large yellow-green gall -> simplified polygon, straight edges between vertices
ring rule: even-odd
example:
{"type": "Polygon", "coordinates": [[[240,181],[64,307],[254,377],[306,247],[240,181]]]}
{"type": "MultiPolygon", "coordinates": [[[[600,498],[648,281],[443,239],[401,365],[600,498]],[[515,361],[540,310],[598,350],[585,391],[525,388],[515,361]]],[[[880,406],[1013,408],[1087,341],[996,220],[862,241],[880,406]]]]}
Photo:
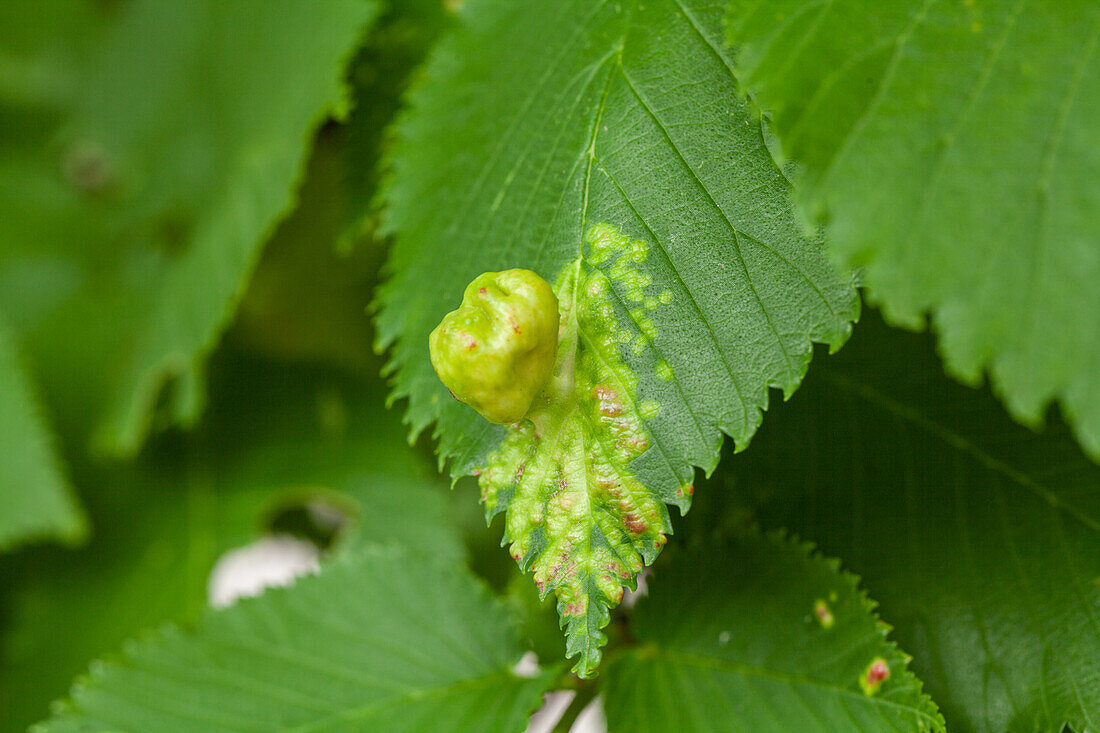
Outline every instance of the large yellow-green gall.
{"type": "Polygon", "coordinates": [[[466,288],[460,308],[446,315],[429,337],[431,361],[439,377],[457,399],[469,405],[493,423],[506,424],[515,422],[527,415],[532,403],[552,374],[557,349],[559,318],[557,298],[547,282],[530,270],[512,269],[507,271],[483,273],[466,288]]]}

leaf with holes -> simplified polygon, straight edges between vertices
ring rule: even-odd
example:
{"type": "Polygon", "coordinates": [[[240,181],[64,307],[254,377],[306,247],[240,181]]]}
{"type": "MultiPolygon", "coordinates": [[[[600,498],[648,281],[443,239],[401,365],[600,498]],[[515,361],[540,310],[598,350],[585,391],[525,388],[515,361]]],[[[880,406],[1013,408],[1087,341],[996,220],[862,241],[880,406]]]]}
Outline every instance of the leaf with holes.
{"type": "Polygon", "coordinates": [[[1084,456],[1063,424],[1038,436],[1010,421],[990,395],[955,385],[943,377],[929,338],[886,329],[876,317],[868,317],[844,352],[816,369],[796,398],[761,431],[753,450],[732,464],[739,497],[760,497],[758,515],[767,526],[791,528],[837,556],[862,577],[905,649],[914,655],[913,667],[942,709],[952,730],[1024,733],[1061,733],[1065,724],[1080,732],[1095,730],[1100,717],[1100,629],[1097,612],[1100,597],[1100,469],[1084,456]]]}
{"type": "Polygon", "coordinates": [[[1040,423],[1049,400],[1058,398],[1081,443],[1095,459],[1100,455],[1100,230],[1100,3],[1078,0],[1052,3],[1005,0],[938,2],[931,0],[786,0],[762,2],[734,0],[730,18],[730,40],[739,47],[736,70],[752,95],[771,116],[783,149],[800,164],[799,201],[807,217],[826,219],[830,244],[846,263],[864,265],[865,281],[891,320],[918,326],[930,311],[949,371],[974,384],[988,368],[995,387],[1016,419],[1032,425],[1040,423]]]}
{"type": "Polygon", "coordinates": [[[376,551],[327,564],[318,576],[301,578],[293,588],[276,590],[208,616],[193,636],[170,628],[127,648],[121,662],[94,665],[90,675],[76,684],[71,699],[52,720],[36,728],[41,733],[88,730],[197,731],[265,730],[424,731],[520,731],[553,677],[553,671],[532,679],[517,678],[510,670],[522,653],[511,617],[466,570],[424,562],[398,551],[376,551]]]}
{"type": "Polygon", "coordinates": [[[609,731],[769,731],[775,733],[875,733],[891,731],[944,731],[943,721],[934,703],[922,692],[921,683],[907,668],[909,658],[887,639],[887,626],[880,621],[852,575],[838,571],[838,563],[812,554],[810,547],[778,537],[766,538],[753,533],[675,556],[672,564],[656,572],[650,582],[650,596],[640,602],[631,628],[642,644],[615,659],[608,671],[605,705],[609,731]]]}
{"type": "Polygon", "coordinates": [[[642,563],[651,558],[670,528],[665,502],[688,508],[693,466],[714,469],[723,432],[745,448],[767,407],[769,386],[793,393],[807,368],[813,340],[840,347],[859,311],[852,283],[830,269],[819,239],[803,237],[788,206],[789,184],[768,153],[759,118],[738,95],[723,37],[723,4],[704,0],[604,1],[471,0],[463,6],[454,32],[437,49],[397,131],[385,227],[397,235],[378,319],[381,346],[391,346],[396,396],[406,396],[414,435],[435,421],[441,456],[453,458],[454,475],[480,472],[488,511],[507,511],[507,539],[539,581],[556,589],[579,674],[593,672],[609,611],[642,563]],[[476,275],[514,268],[533,270],[560,289],[563,335],[558,364],[575,379],[552,415],[510,427],[493,426],[450,397],[429,363],[428,335],[476,275]]]}

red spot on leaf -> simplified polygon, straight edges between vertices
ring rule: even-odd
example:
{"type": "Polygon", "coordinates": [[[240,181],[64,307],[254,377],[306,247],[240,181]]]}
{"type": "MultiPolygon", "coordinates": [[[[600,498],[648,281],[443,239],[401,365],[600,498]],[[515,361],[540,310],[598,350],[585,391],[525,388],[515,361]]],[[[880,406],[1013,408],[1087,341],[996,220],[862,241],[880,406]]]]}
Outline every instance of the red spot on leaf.
{"type": "Polygon", "coordinates": [[[866,679],[869,686],[874,687],[878,687],[884,681],[890,677],[890,672],[888,664],[884,660],[876,659],[869,667],[866,674],[866,679]]]}

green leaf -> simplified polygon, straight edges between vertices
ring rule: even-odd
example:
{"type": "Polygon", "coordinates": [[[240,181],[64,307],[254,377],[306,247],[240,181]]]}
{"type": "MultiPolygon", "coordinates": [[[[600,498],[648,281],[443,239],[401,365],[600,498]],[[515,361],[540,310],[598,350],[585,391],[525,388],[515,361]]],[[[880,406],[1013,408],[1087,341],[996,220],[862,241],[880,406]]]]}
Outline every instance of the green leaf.
{"type": "Polygon", "coordinates": [[[341,366],[374,378],[383,362],[372,350],[373,330],[366,312],[384,255],[381,245],[337,251],[337,242],[350,225],[352,215],[348,184],[349,133],[344,126],[328,126],[318,135],[298,197],[298,208],[280,223],[267,245],[238,307],[233,327],[226,334],[225,341],[264,354],[290,360],[318,362],[341,366]]]}
{"type": "Polygon", "coordinates": [[[0,550],[45,537],[56,537],[71,543],[82,539],[87,531],[84,516],[72,495],[53,444],[53,440],[28,380],[21,367],[13,338],[4,321],[0,317],[0,448],[0,550]]]}
{"type": "Polygon", "coordinates": [[[928,338],[888,330],[875,318],[866,318],[845,352],[820,365],[791,404],[773,416],[748,453],[733,462],[739,494],[760,499],[759,517],[766,526],[785,526],[816,542],[860,575],[896,629],[896,639],[915,656],[914,667],[956,731],[1059,733],[1066,722],[1076,731],[1096,730],[1100,721],[1100,628],[1097,624],[1100,592],[1100,469],[1082,454],[1067,429],[1058,424],[1039,437],[1010,421],[989,394],[963,388],[944,378],[928,338]]]}
{"type": "Polygon", "coordinates": [[[451,518],[447,485],[435,473],[430,459],[406,447],[399,421],[382,407],[383,386],[320,369],[278,366],[231,352],[214,361],[211,386],[214,399],[202,430],[151,444],[137,465],[106,466],[74,464],[76,483],[87,488],[86,502],[95,530],[91,544],[77,553],[49,547],[7,558],[0,566],[0,598],[7,623],[0,647],[0,731],[21,731],[47,713],[48,706],[89,662],[144,630],[170,620],[192,622],[206,605],[209,573],[221,554],[259,538],[283,510],[318,502],[348,515],[348,526],[337,535],[333,552],[350,552],[365,544],[398,544],[448,563],[458,563],[465,554],[451,518]]]}
{"type": "Polygon", "coordinates": [[[639,602],[631,627],[641,644],[610,664],[604,698],[609,731],[771,731],[775,733],[911,731],[945,730],[941,716],[906,665],[910,659],[887,640],[887,626],[876,619],[874,608],[852,575],[839,571],[839,564],[812,553],[810,546],[775,537],[766,539],[754,532],[740,539],[677,555],[668,567],[657,571],[650,582],[650,597],[639,602]]]}
{"type": "Polygon", "coordinates": [[[8,154],[29,140],[37,139],[52,126],[37,124],[46,115],[67,103],[77,87],[76,80],[79,62],[89,46],[97,42],[107,14],[100,4],[84,0],[41,0],[31,3],[4,3],[0,8],[0,124],[6,133],[0,140],[0,145],[8,154]]]}
{"type": "Polygon", "coordinates": [[[730,17],[730,39],[740,48],[736,70],[750,93],[772,117],[784,151],[800,163],[799,200],[807,217],[827,220],[830,243],[845,263],[862,265],[872,300],[881,304],[890,320],[918,326],[929,311],[949,370],[968,383],[979,383],[985,370],[1015,418],[1033,426],[1041,423],[1048,402],[1057,397],[1085,450],[1100,459],[1100,246],[1100,59],[1100,6],[1092,2],[1027,3],[1016,0],[940,3],[929,0],[885,0],[881,2],[790,0],[763,3],[735,0],[730,17]]]}
{"type": "Polygon", "coordinates": [[[371,553],[327,565],[319,576],[301,578],[293,588],[275,590],[208,616],[193,636],[170,628],[127,648],[121,662],[94,665],[90,676],[73,687],[71,704],[38,731],[118,730],[123,731],[229,731],[238,730],[519,731],[553,677],[518,678],[509,670],[522,653],[512,621],[503,608],[469,573],[429,563],[397,551],[371,553]]]}
{"type": "Polygon", "coordinates": [[[349,84],[356,102],[345,125],[348,146],[346,186],[352,217],[338,245],[342,252],[352,249],[363,235],[374,235],[379,222],[382,201],[378,195],[380,182],[389,172],[379,161],[393,144],[392,117],[402,106],[408,86],[417,78],[423,61],[439,36],[448,26],[454,16],[447,7],[455,4],[442,0],[391,0],[349,68],[349,84]]]}
{"type": "Polygon", "coordinates": [[[5,191],[0,197],[0,272],[4,305],[26,339],[49,400],[74,414],[66,417],[82,427],[94,424],[96,446],[114,454],[133,455],[141,446],[165,383],[176,380],[165,400],[170,419],[187,425],[196,421],[203,402],[202,365],[233,312],[262,245],[280,216],[289,210],[314,129],[325,116],[344,107],[343,65],[379,5],[371,0],[339,0],[315,6],[286,0],[271,2],[169,2],[139,0],[118,9],[101,41],[88,53],[56,134],[42,145],[24,151],[0,173],[5,191]]]}
{"type": "Polygon", "coordinates": [[[458,28],[438,47],[399,127],[385,226],[397,235],[378,317],[380,346],[391,346],[396,397],[407,397],[414,436],[435,421],[441,456],[453,458],[454,476],[481,471],[488,509],[508,511],[508,540],[521,542],[521,560],[537,569],[561,566],[560,587],[585,591],[580,616],[569,613],[569,649],[582,652],[577,671],[586,675],[596,667],[607,610],[668,527],[666,502],[688,507],[693,465],[713,469],[724,431],[743,448],[760,422],[770,386],[794,392],[807,366],[813,340],[841,346],[859,309],[852,284],[832,272],[818,239],[803,238],[788,206],[789,183],[768,154],[758,118],[738,95],[722,39],[722,4],[702,0],[610,3],[472,0],[462,7],[458,28]],[[578,410],[562,410],[551,434],[567,438],[538,445],[529,427],[496,428],[450,397],[431,369],[427,336],[477,275],[516,267],[533,270],[560,289],[568,278],[578,288],[560,322],[575,334],[573,354],[561,351],[563,372],[576,374],[570,398],[578,410]],[[620,411],[612,431],[636,444],[576,462],[599,423],[584,422],[603,409],[620,411]],[[539,480],[507,482],[527,460],[534,456],[539,480]],[[570,538],[555,517],[593,530],[570,538]],[[635,532],[629,515],[641,506],[646,529],[635,532]],[[567,465],[573,470],[562,490],[555,467],[567,465]],[[610,480],[603,488],[591,481],[597,471],[610,480]]]}

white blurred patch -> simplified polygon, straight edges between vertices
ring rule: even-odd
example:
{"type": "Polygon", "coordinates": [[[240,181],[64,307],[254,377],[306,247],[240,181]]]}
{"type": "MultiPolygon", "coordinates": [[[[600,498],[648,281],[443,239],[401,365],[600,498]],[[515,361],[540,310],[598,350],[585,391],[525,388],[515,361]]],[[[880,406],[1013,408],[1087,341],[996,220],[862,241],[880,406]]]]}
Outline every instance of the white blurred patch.
{"type": "Polygon", "coordinates": [[[551,733],[558,722],[565,713],[576,694],[574,691],[559,691],[547,692],[544,697],[544,704],[530,719],[525,733],[551,733]]]}
{"type": "Polygon", "coordinates": [[[208,584],[208,602],[214,609],[230,605],[240,598],[257,596],[267,588],[289,585],[296,577],[315,572],[319,569],[319,550],[313,543],[288,535],[273,535],[226,553],[218,560],[211,572],[208,584]]]}
{"type": "Polygon", "coordinates": [[[537,655],[532,651],[527,651],[512,668],[512,673],[521,678],[530,679],[536,677],[539,673],[541,669],[539,664],[537,655]]]}
{"type": "Polygon", "coordinates": [[[570,730],[570,733],[606,733],[607,729],[607,725],[602,703],[602,698],[598,696],[584,708],[577,718],[570,730]]]}
{"type": "Polygon", "coordinates": [[[652,573],[651,567],[645,567],[641,574],[637,576],[635,591],[626,590],[621,604],[624,609],[632,609],[639,599],[648,595],[648,579],[652,573]]]}

